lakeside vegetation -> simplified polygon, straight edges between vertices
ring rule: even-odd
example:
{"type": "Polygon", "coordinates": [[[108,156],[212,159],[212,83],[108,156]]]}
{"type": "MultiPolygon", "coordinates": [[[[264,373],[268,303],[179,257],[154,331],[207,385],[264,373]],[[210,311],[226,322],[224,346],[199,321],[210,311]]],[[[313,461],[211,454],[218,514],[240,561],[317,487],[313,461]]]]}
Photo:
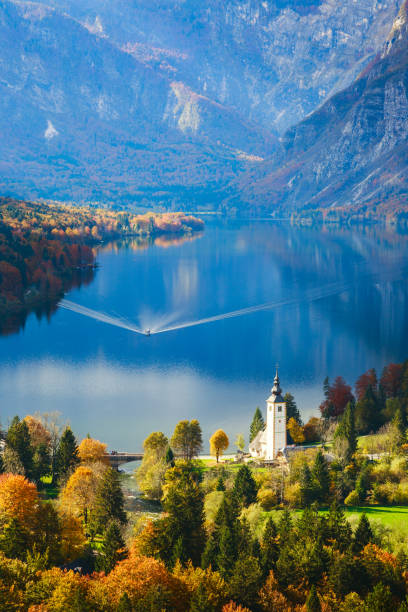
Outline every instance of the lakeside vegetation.
{"type": "Polygon", "coordinates": [[[300,225],[312,225],[316,224],[339,225],[348,225],[377,223],[395,226],[406,226],[408,221],[408,204],[405,198],[399,197],[397,200],[392,198],[385,202],[374,201],[351,203],[340,206],[332,206],[328,208],[307,206],[299,211],[291,213],[291,218],[293,224],[300,225]]]}
{"type": "Polygon", "coordinates": [[[203,223],[200,219],[181,213],[150,213],[139,215],[128,212],[92,207],[76,207],[68,205],[24,202],[8,198],[0,198],[0,298],[1,332],[13,331],[24,323],[24,318],[31,310],[49,315],[55,310],[59,298],[73,287],[92,281],[96,264],[96,246],[104,242],[131,237],[143,239],[155,237],[161,238],[164,246],[179,236],[188,236],[203,229],[203,223]]]}
{"type": "MultiPolygon", "coordinates": [[[[358,378],[354,393],[342,378],[324,382],[325,395],[316,431],[321,439],[312,449],[294,445],[286,463],[283,459],[271,466],[256,462],[242,452],[245,445],[242,434],[235,441],[237,456],[223,458],[231,443],[225,431],[217,429],[209,440],[213,459],[200,458],[204,443],[198,420],[180,421],[169,438],[161,431],[154,432],[145,440],[143,461],[135,475],[142,494],[157,505],[158,512],[127,512],[119,474],[109,466],[105,443],[88,437],[78,443],[72,431],[55,415],[29,415],[22,420],[14,418],[4,436],[0,482],[0,609],[36,612],[88,611],[103,612],[145,611],[236,612],[355,612],[406,612],[408,608],[408,528],[408,448],[407,443],[408,363],[387,365],[378,381],[373,369],[358,378]],[[359,440],[358,432],[375,432],[359,440]],[[325,438],[334,438],[329,446],[325,438]]],[[[292,433],[299,435],[305,430],[293,396],[286,396],[292,433]]],[[[258,409],[250,426],[250,438],[263,426],[262,413],[258,409]]]]}

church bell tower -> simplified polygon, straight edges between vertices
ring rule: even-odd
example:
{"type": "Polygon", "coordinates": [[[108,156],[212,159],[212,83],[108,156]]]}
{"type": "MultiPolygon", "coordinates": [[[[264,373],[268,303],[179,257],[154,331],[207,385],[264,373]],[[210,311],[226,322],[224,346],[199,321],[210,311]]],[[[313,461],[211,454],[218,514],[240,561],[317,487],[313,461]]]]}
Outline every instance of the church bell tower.
{"type": "Polygon", "coordinates": [[[277,367],[273,387],[271,391],[271,395],[267,400],[267,412],[266,435],[266,460],[274,460],[278,451],[286,447],[287,442],[286,431],[286,404],[282,396],[282,392],[277,367]]]}

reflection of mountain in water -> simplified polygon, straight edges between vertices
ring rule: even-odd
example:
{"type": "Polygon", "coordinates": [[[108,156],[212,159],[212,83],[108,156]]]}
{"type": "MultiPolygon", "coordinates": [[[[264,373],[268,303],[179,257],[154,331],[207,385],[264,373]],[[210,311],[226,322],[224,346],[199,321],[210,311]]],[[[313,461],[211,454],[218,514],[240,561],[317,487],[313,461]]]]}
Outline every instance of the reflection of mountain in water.
{"type": "MultiPolygon", "coordinates": [[[[27,309],[5,315],[0,318],[0,335],[5,336],[18,332],[20,329],[24,329],[27,318],[33,312],[38,320],[45,318],[49,321],[58,308],[58,304],[60,297],[54,297],[40,301],[27,307],[27,309]]],[[[88,285],[93,281],[95,274],[95,269],[91,267],[70,271],[70,275],[69,279],[62,279],[64,293],[69,291],[74,288],[78,288],[88,285]]]]}

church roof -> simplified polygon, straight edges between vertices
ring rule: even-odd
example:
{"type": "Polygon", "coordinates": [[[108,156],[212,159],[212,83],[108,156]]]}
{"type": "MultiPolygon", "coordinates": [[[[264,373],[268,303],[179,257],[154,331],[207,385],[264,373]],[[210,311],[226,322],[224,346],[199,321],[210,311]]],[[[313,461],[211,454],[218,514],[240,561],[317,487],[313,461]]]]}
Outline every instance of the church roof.
{"type": "Polygon", "coordinates": [[[262,444],[266,444],[266,430],[262,430],[257,433],[257,434],[254,439],[250,442],[249,447],[250,451],[262,451],[261,446],[262,444]]]}
{"type": "Polygon", "coordinates": [[[278,372],[278,370],[276,370],[276,376],[275,374],[274,384],[271,390],[271,396],[267,400],[273,403],[279,403],[284,402],[284,400],[282,396],[282,391],[280,386],[280,382],[278,372]]]}

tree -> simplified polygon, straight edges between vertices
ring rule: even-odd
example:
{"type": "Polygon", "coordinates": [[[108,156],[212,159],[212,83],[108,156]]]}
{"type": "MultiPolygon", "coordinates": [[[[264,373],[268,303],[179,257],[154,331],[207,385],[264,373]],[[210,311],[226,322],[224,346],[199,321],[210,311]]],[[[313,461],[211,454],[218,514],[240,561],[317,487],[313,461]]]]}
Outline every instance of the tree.
{"type": "Polygon", "coordinates": [[[364,612],[390,612],[395,609],[393,597],[390,590],[389,586],[385,586],[382,582],[379,582],[368,595],[366,599],[364,608],[364,612]]]}
{"type": "Polygon", "coordinates": [[[247,465],[242,465],[239,469],[236,475],[233,488],[233,493],[239,504],[246,506],[256,502],[257,492],[257,486],[250,469],[247,465]]]}
{"type": "Polygon", "coordinates": [[[314,500],[314,490],[311,472],[308,465],[305,461],[301,470],[299,479],[300,483],[300,491],[301,503],[303,507],[309,506],[314,500]]]}
{"type": "Polygon", "coordinates": [[[364,396],[369,386],[375,392],[377,391],[377,387],[378,383],[375,369],[370,369],[365,373],[360,376],[357,380],[355,385],[356,393],[356,398],[359,402],[364,396]]]}
{"type": "Polygon", "coordinates": [[[322,420],[316,417],[310,417],[309,421],[304,425],[303,430],[305,440],[307,443],[311,443],[318,442],[321,438],[322,424],[322,420]]]}
{"type": "Polygon", "coordinates": [[[127,593],[125,592],[121,595],[117,608],[117,612],[133,612],[132,609],[132,605],[129,597],[127,593]]]}
{"type": "Polygon", "coordinates": [[[44,443],[39,443],[36,447],[34,451],[33,460],[33,476],[35,481],[39,484],[42,477],[49,475],[51,468],[51,463],[50,450],[49,445],[44,443]]]}
{"type": "Polygon", "coordinates": [[[402,364],[391,363],[384,368],[380,381],[380,386],[383,390],[386,398],[396,397],[398,393],[401,383],[402,378],[403,368],[402,364]]]}
{"type": "Polygon", "coordinates": [[[243,452],[245,448],[245,440],[243,434],[238,434],[235,441],[235,445],[239,451],[243,452]]]}
{"type": "Polygon", "coordinates": [[[252,442],[256,436],[259,432],[264,430],[265,426],[265,423],[261,412],[258,406],[255,411],[253,419],[250,428],[249,442],[252,442]]]}
{"type": "Polygon", "coordinates": [[[104,472],[97,486],[93,507],[93,517],[98,531],[102,532],[111,521],[116,521],[121,524],[127,523],[127,517],[124,508],[124,495],[120,483],[118,473],[109,466],[104,472]]]}
{"type": "Polygon", "coordinates": [[[88,437],[82,440],[78,448],[78,455],[82,463],[90,463],[94,462],[103,461],[105,457],[107,445],[97,440],[88,437]]]}
{"type": "Polygon", "coordinates": [[[303,425],[299,410],[295,401],[294,397],[291,393],[287,392],[284,396],[284,400],[286,404],[286,419],[288,423],[292,417],[297,422],[299,426],[303,425]]]}
{"type": "Polygon", "coordinates": [[[21,421],[16,415],[13,419],[6,436],[6,446],[14,451],[18,457],[24,469],[24,473],[30,480],[33,476],[33,450],[28,427],[26,421],[21,421]]]}
{"type": "Polygon", "coordinates": [[[38,492],[36,486],[21,475],[9,474],[4,474],[0,476],[0,516],[17,519],[20,525],[29,531],[31,531],[35,525],[39,506],[38,492]]]}
{"type": "Polygon", "coordinates": [[[376,396],[371,385],[368,385],[363,395],[356,405],[355,410],[355,420],[356,428],[359,433],[364,434],[377,430],[381,423],[381,417],[376,396]]]}
{"type": "Polygon", "coordinates": [[[321,449],[319,449],[315,459],[312,471],[312,476],[315,481],[316,485],[315,489],[316,499],[321,504],[327,501],[329,497],[330,491],[330,478],[328,464],[325,458],[321,449]]]}
{"type": "Polygon", "coordinates": [[[87,527],[89,512],[93,505],[95,498],[97,483],[97,478],[95,472],[89,467],[80,465],[70,477],[61,495],[62,502],[77,515],[83,517],[85,525],[87,527]]]}
{"type": "Polygon", "coordinates": [[[214,433],[210,439],[210,453],[216,456],[217,463],[219,462],[219,458],[223,453],[223,451],[227,449],[229,445],[229,441],[228,437],[225,432],[221,428],[214,433]]]}
{"type": "Polygon", "coordinates": [[[178,423],[171,439],[170,444],[178,456],[187,461],[191,461],[202,450],[202,433],[200,425],[197,420],[193,420],[190,422],[187,420],[183,420],[178,423]]]}
{"type": "Polygon", "coordinates": [[[334,437],[334,448],[335,452],[344,465],[348,465],[357,449],[357,438],[355,424],[355,409],[354,402],[349,402],[343,416],[341,421],[336,429],[334,437]]]}
{"type": "Polygon", "coordinates": [[[78,453],[78,447],[76,439],[70,427],[66,427],[59,441],[56,452],[56,470],[60,478],[64,478],[74,471],[80,461],[78,453]]]}
{"type": "Polygon", "coordinates": [[[27,529],[25,529],[15,517],[11,517],[5,520],[3,519],[0,531],[0,549],[8,559],[18,559],[25,560],[28,551],[30,547],[31,539],[27,529]]]}
{"type": "Polygon", "coordinates": [[[306,601],[306,611],[309,612],[321,612],[322,609],[315,585],[312,585],[312,586],[306,601]]]}
{"type": "Polygon", "coordinates": [[[50,433],[39,419],[31,415],[27,415],[24,419],[28,427],[29,432],[32,445],[35,448],[41,444],[49,446],[51,442],[51,435],[50,433]]]}
{"type": "Polygon", "coordinates": [[[262,581],[262,572],[258,560],[254,557],[243,555],[235,563],[229,583],[230,591],[233,599],[238,601],[245,606],[247,606],[251,609],[257,604],[259,591],[262,581]]]}
{"type": "Polygon", "coordinates": [[[152,432],[144,442],[144,454],[141,466],[136,472],[136,479],[141,490],[148,498],[158,500],[162,497],[165,474],[173,459],[171,448],[168,445],[168,438],[161,432],[152,432]]]}
{"type": "Polygon", "coordinates": [[[98,558],[97,566],[100,571],[104,571],[106,575],[110,573],[119,561],[123,560],[126,556],[125,544],[118,523],[114,521],[111,521],[106,528],[103,538],[101,550],[101,554],[98,558]]]}
{"type": "Polygon", "coordinates": [[[327,378],[325,379],[324,386],[325,399],[320,407],[322,417],[326,419],[333,418],[337,418],[342,415],[348,403],[354,399],[350,386],[345,383],[344,379],[339,375],[331,386],[327,378]]]}
{"type": "Polygon", "coordinates": [[[367,544],[373,541],[373,533],[368,519],[365,513],[363,513],[360,518],[359,522],[354,535],[353,550],[355,553],[359,553],[367,544]]]}
{"type": "Polygon", "coordinates": [[[287,428],[292,439],[295,444],[299,444],[303,442],[304,442],[305,438],[303,430],[303,427],[299,425],[299,423],[294,419],[296,418],[292,417],[288,420],[287,428]]]}
{"type": "Polygon", "coordinates": [[[268,518],[263,535],[261,545],[261,565],[264,577],[268,576],[271,570],[275,570],[277,560],[279,556],[279,547],[277,538],[278,534],[276,526],[272,518],[268,518]]]}

